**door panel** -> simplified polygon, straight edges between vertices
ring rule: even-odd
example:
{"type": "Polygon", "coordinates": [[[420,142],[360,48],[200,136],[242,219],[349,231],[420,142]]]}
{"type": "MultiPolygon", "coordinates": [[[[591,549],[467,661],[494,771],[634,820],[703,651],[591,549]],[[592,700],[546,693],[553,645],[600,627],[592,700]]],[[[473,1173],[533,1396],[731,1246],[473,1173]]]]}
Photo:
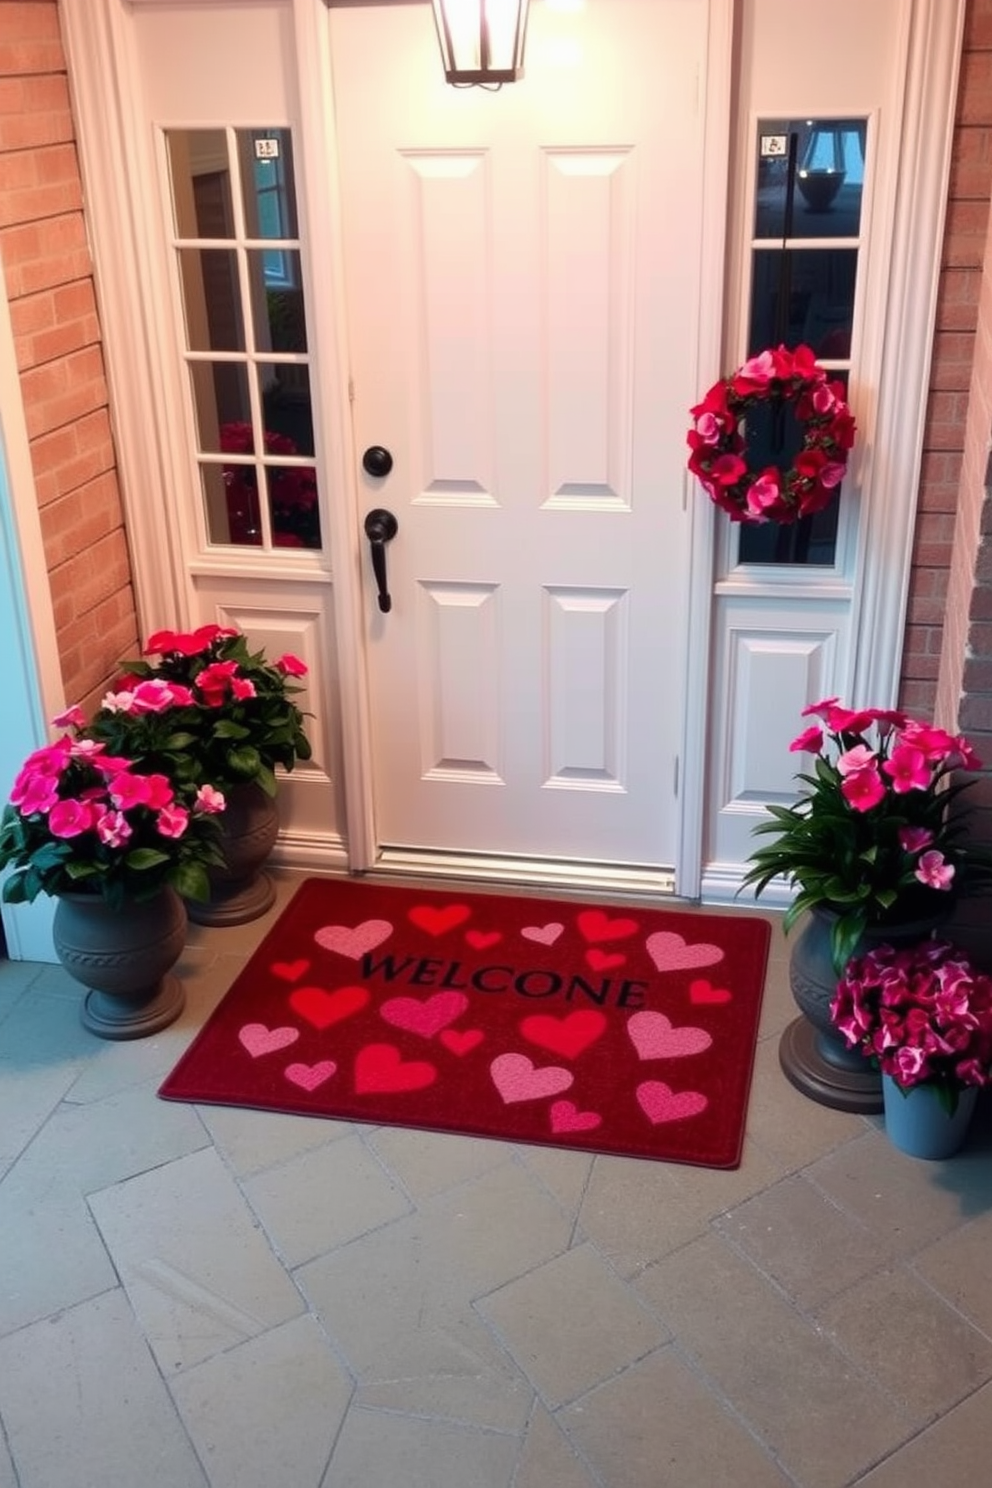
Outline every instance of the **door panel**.
{"type": "Polygon", "coordinates": [[[577,13],[533,6],[525,79],[494,94],[445,86],[427,6],[342,6],[330,10],[357,451],[386,444],[396,463],[383,480],[359,474],[361,511],[383,505],[397,515],[400,531],[387,549],[392,610],[378,611],[369,563],[366,595],[378,838],[383,846],[667,866],[674,862],[677,820],[675,778],[683,711],[688,540],[683,468],[685,412],[695,395],[701,228],[706,3],[701,0],[593,0],[577,13]]]}

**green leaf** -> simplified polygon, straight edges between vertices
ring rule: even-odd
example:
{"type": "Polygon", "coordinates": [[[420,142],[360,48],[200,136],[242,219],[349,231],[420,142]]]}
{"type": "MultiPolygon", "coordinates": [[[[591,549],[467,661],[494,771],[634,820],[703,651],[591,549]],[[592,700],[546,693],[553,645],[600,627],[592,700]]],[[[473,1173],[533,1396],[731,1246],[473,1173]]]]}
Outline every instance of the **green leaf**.
{"type": "Polygon", "coordinates": [[[170,855],[160,850],[148,847],[139,847],[128,853],[125,858],[125,862],[128,868],[138,872],[146,872],[151,869],[170,862],[170,855]]]}
{"type": "Polygon", "coordinates": [[[172,877],[172,887],[184,898],[203,902],[210,899],[210,882],[205,869],[198,863],[185,862],[179,865],[172,877]]]}

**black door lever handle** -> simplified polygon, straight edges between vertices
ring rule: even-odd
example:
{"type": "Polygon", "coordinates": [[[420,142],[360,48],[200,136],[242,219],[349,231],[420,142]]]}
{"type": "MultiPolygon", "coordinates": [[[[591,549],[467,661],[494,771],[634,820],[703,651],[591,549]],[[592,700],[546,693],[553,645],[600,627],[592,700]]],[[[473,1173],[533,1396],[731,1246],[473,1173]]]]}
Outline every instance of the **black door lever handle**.
{"type": "Polygon", "coordinates": [[[380,611],[387,614],[391,609],[392,603],[387,584],[386,555],[386,545],[398,532],[398,523],[394,514],[385,509],[373,509],[367,513],[364,523],[364,530],[370,544],[373,571],[378,589],[378,603],[380,611]]]}

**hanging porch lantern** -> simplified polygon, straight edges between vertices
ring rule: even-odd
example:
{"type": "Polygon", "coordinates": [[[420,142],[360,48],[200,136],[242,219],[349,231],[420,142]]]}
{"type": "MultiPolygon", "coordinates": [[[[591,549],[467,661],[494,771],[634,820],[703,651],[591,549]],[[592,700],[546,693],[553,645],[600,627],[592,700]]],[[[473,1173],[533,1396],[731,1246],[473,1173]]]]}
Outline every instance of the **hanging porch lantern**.
{"type": "Polygon", "coordinates": [[[454,86],[480,86],[497,88],[522,76],[527,15],[529,0],[432,0],[446,80],[454,86]]]}

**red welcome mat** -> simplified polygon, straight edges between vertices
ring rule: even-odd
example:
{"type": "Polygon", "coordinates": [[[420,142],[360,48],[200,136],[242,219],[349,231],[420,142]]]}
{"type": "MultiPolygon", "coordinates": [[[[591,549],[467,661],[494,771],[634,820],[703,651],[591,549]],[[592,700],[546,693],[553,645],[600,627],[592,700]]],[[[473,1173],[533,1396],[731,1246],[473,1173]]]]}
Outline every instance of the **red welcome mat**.
{"type": "Polygon", "coordinates": [[[164,1098],[243,1106],[371,1123],[416,1127],[720,1167],[738,1166],[770,933],[768,923],[751,915],[725,915],[378,886],[331,879],[309,879],[300,889],[159,1091],[164,1098]]]}

